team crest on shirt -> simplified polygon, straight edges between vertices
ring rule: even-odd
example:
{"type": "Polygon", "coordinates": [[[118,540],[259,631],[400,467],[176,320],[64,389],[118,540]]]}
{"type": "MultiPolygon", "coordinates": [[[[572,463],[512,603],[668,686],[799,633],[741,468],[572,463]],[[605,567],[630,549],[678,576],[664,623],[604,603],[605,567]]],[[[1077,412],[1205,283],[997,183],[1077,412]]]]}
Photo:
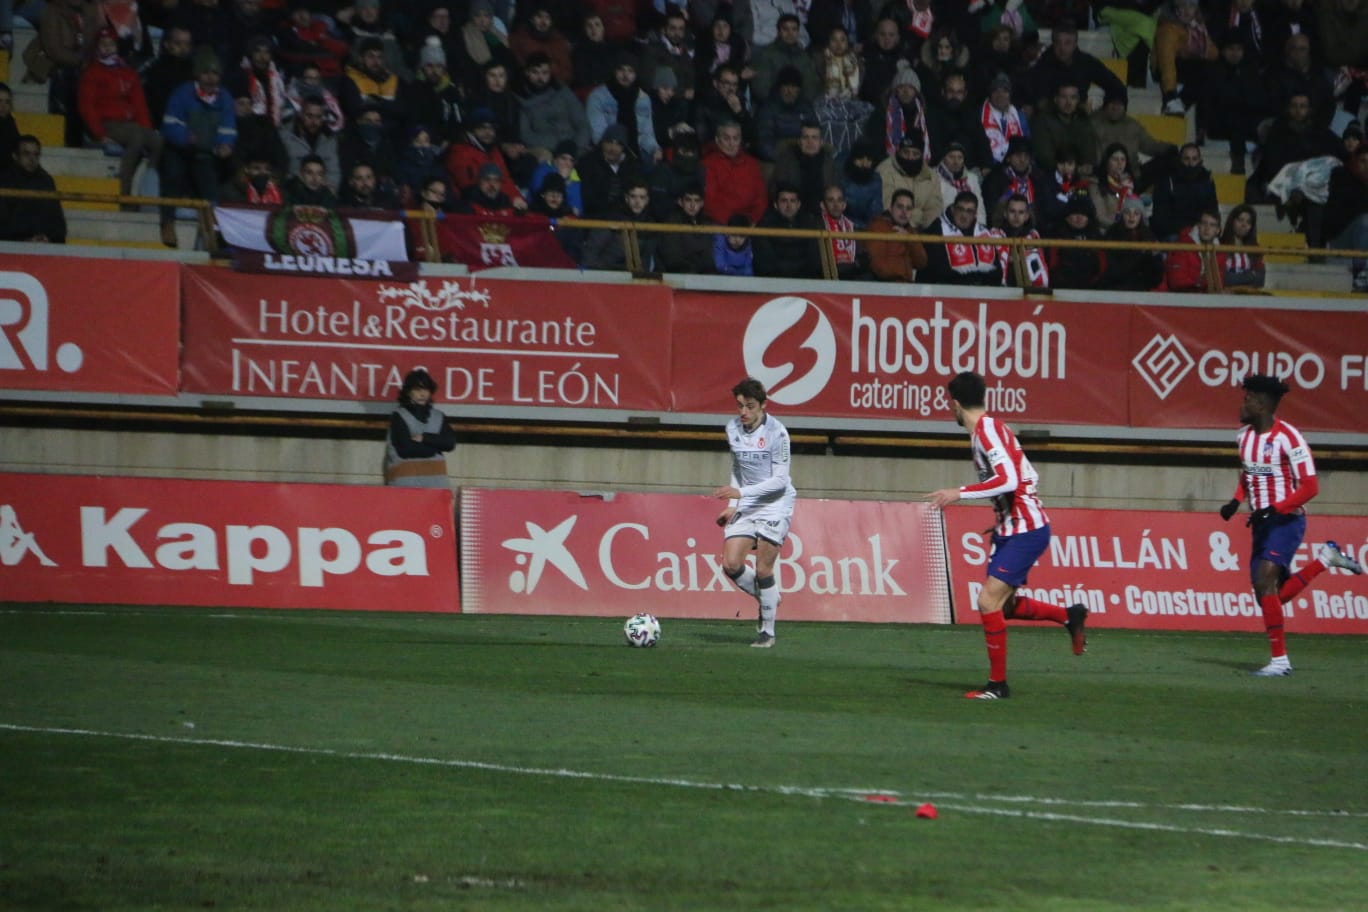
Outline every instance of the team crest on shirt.
{"type": "Polygon", "coordinates": [[[766,448],[766,440],[763,435],[758,438],[755,444],[755,449],[762,449],[766,448]]]}

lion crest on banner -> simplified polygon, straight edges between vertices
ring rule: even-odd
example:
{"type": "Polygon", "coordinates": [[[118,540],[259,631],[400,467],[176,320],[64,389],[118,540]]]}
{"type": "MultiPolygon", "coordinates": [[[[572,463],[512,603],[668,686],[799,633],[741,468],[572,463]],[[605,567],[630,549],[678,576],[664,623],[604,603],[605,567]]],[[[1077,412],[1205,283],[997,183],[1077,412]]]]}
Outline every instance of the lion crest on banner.
{"type": "Polygon", "coordinates": [[[499,223],[484,223],[477,228],[481,238],[480,251],[481,262],[488,265],[501,266],[518,266],[512,246],[507,240],[512,231],[511,226],[499,223]]]}
{"type": "Polygon", "coordinates": [[[266,240],[272,250],[282,254],[348,259],[357,256],[357,244],[349,222],[333,211],[322,206],[284,206],[270,213],[265,224],[266,240]]]}

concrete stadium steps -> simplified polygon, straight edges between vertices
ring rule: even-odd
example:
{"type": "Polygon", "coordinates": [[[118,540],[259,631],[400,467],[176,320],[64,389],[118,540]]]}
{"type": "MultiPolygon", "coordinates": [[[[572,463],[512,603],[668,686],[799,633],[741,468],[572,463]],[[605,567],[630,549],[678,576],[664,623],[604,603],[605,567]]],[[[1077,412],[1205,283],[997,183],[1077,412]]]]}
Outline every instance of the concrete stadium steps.
{"type": "Polygon", "coordinates": [[[1352,294],[1352,278],[1348,261],[1317,263],[1294,263],[1274,262],[1271,256],[1266,264],[1266,290],[1291,295],[1298,292],[1306,292],[1318,295],[1348,296],[1352,294]]]}
{"type": "Polygon", "coordinates": [[[48,99],[48,86],[44,84],[36,84],[19,81],[13,81],[9,83],[13,94],[14,108],[16,112],[47,113],[48,99]]]}
{"type": "Polygon", "coordinates": [[[12,34],[12,47],[8,64],[8,76],[6,80],[12,87],[22,82],[27,69],[23,61],[23,55],[30,42],[36,39],[36,31],[27,21],[16,14],[13,21],[12,34]]]}
{"type": "Polygon", "coordinates": [[[108,156],[100,149],[80,149],[60,147],[45,147],[42,152],[43,167],[56,178],[64,176],[75,178],[111,178],[117,176],[120,158],[112,156],[108,156]]]}
{"type": "MultiPolygon", "coordinates": [[[[101,246],[160,247],[160,217],[154,210],[131,213],[98,211],[87,209],[74,209],[67,205],[68,238],[83,239],[101,246]]],[[[199,227],[195,221],[176,220],[176,229],[180,250],[194,250],[199,227]]]]}

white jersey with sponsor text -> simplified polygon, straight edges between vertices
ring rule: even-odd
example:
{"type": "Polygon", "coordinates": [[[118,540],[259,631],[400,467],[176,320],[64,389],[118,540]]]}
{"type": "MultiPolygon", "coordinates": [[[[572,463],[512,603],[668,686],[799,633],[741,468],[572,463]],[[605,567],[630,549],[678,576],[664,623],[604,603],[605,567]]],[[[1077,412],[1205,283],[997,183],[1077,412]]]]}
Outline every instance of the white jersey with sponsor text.
{"type": "Polygon", "coordinates": [[[790,480],[791,455],[789,434],[781,422],[766,413],[764,419],[749,433],[744,429],[739,417],[732,418],[725,428],[732,455],[732,470],[731,483],[742,495],[735,505],[739,514],[754,514],[763,512],[767,515],[784,516],[792,513],[796,499],[796,491],[790,480]]]}
{"type": "MultiPolygon", "coordinates": [[[[1242,467],[1241,482],[1251,511],[1270,506],[1287,498],[1308,478],[1316,475],[1312,454],[1305,440],[1295,427],[1276,418],[1271,428],[1265,433],[1260,433],[1251,426],[1245,426],[1238,434],[1238,446],[1242,467]]],[[[1304,513],[1304,509],[1298,506],[1297,513],[1304,513]]]]}
{"type": "Polygon", "coordinates": [[[977,422],[972,437],[973,459],[980,481],[960,488],[961,499],[992,499],[996,518],[996,535],[1007,536],[1027,532],[1047,526],[1049,519],[1037,495],[1038,475],[1008,425],[1004,422],[984,414],[977,422]]]}

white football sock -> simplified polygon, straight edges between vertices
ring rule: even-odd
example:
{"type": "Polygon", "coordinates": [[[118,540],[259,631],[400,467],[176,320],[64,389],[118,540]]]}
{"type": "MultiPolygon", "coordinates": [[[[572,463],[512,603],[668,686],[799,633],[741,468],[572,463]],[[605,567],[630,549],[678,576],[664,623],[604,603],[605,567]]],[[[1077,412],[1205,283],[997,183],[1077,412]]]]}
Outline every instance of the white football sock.
{"type": "Polygon", "coordinates": [[[759,595],[762,632],[775,637],[775,623],[780,597],[779,588],[777,584],[759,590],[759,595]]]}

